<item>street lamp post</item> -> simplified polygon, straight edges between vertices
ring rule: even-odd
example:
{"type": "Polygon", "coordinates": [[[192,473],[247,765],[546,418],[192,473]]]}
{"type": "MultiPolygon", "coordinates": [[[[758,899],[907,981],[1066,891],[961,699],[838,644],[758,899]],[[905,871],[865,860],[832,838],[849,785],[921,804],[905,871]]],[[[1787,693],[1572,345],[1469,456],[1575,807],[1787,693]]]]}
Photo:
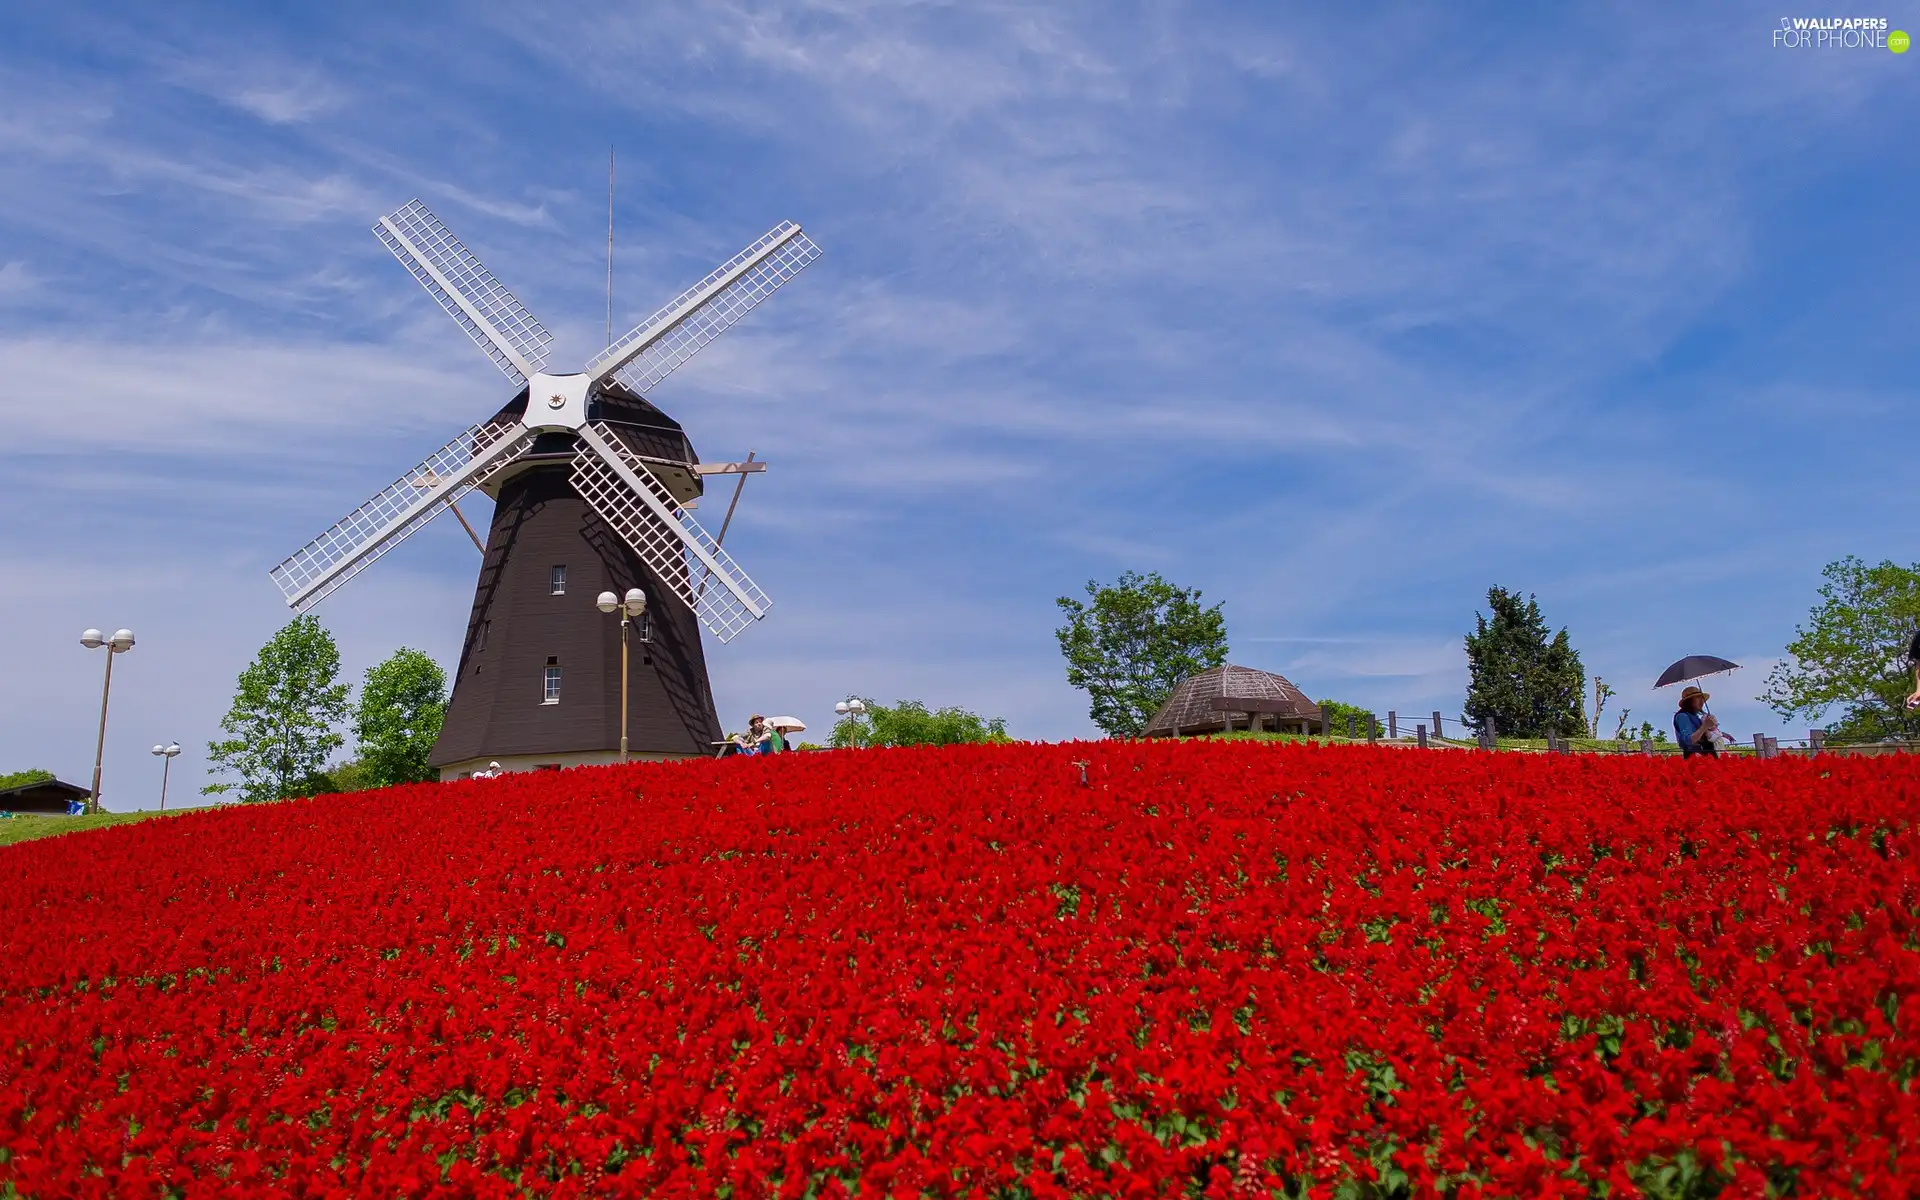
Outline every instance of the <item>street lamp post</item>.
{"type": "Polygon", "coordinates": [[[638,588],[631,588],[621,597],[610,591],[601,592],[595,604],[602,613],[611,614],[618,611],[620,615],[621,645],[621,684],[620,755],[622,763],[628,761],[629,747],[628,728],[629,628],[631,619],[640,616],[646,608],[645,594],[638,588]]]}
{"type": "Polygon", "coordinates": [[[834,709],[837,714],[843,717],[849,718],[853,721],[852,732],[857,734],[859,727],[859,718],[865,713],[867,705],[858,697],[851,697],[845,701],[837,702],[834,709]]]}
{"type": "Polygon", "coordinates": [[[115,655],[126,652],[135,645],[135,637],[131,630],[123,628],[116,631],[109,637],[103,635],[100,630],[89,628],[81,636],[81,644],[90,649],[105,647],[109,650],[106,665],[95,762],[88,811],[96,814],[99,810],[99,798],[112,663],[115,655]]]}
{"type": "Polygon", "coordinates": [[[163,745],[155,745],[151,752],[154,756],[163,756],[163,783],[160,798],[160,811],[164,813],[168,777],[171,761],[182,752],[181,746],[176,742],[170,742],[163,745]]]}

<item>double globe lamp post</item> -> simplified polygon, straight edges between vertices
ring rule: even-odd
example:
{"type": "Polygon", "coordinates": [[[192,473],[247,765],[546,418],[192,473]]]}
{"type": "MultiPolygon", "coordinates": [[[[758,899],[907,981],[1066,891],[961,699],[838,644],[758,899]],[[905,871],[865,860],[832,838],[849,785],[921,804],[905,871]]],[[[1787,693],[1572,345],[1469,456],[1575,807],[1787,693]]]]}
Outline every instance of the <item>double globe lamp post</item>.
{"type": "Polygon", "coordinates": [[[858,734],[860,719],[866,711],[867,707],[863,701],[856,697],[851,697],[845,701],[837,702],[834,707],[836,714],[851,721],[853,733],[858,734]]]}
{"type": "Polygon", "coordinates": [[[182,752],[181,746],[176,742],[170,742],[166,744],[155,745],[150,752],[154,755],[163,757],[163,782],[160,797],[160,811],[164,813],[168,776],[172,759],[182,752]]]}
{"type": "Polygon", "coordinates": [[[620,616],[621,644],[621,685],[620,756],[622,762],[628,761],[628,725],[629,627],[632,619],[639,617],[646,609],[646,595],[638,588],[628,589],[623,598],[610,591],[601,592],[595,604],[602,613],[611,614],[618,612],[620,616]]]}
{"type": "Polygon", "coordinates": [[[82,645],[90,649],[107,648],[109,652],[107,657],[94,769],[88,811],[93,814],[99,812],[99,798],[107,714],[111,680],[111,673],[114,656],[129,650],[135,645],[135,636],[130,629],[118,629],[110,637],[102,634],[100,630],[91,628],[84,630],[80,640],[82,645]]]}

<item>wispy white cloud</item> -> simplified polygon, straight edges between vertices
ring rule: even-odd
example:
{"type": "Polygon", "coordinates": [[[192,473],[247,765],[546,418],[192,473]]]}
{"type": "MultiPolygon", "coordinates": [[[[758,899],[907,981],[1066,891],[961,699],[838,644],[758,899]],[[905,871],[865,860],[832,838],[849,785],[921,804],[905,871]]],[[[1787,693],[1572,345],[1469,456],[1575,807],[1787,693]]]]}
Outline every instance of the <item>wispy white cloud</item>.
{"type": "Polygon", "coordinates": [[[238,89],[226,98],[236,106],[270,123],[281,124],[306,121],[337,108],[343,100],[339,92],[316,80],[310,78],[279,86],[255,86],[238,89]]]}
{"type": "Polygon", "coordinates": [[[1286,670],[1308,677],[1339,679],[1357,677],[1421,682],[1444,679],[1450,682],[1464,674],[1466,662],[1463,644],[1458,640],[1415,642],[1394,638],[1383,641],[1320,647],[1286,658],[1286,670]]]}
{"type": "MultiPolygon", "coordinates": [[[[252,219],[280,225],[297,225],[348,213],[360,215],[370,203],[369,194],[354,180],[338,172],[304,169],[277,163],[242,165],[216,155],[184,155],[171,148],[159,149],[124,131],[125,114],[96,100],[70,106],[56,95],[38,104],[12,106],[0,119],[0,146],[14,159],[13,168],[0,178],[13,177],[18,195],[40,195],[42,211],[52,211],[45,175],[50,168],[81,171],[89,190],[112,195],[178,188],[205,197],[233,202],[252,219]],[[30,171],[39,173],[38,188],[28,187],[30,171]]],[[[65,193],[61,198],[69,203],[80,197],[65,193]]]]}
{"type": "Polygon", "coordinates": [[[15,260],[0,264],[0,301],[11,301],[40,290],[42,280],[22,261],[15,260]]]}
{"type": "Polygon", "coordinates": [[[436,180],[427,184],[425,189],[430,195],[451,200],[462,208],[523,226],[551,227],[553,222],[545,204],[516,203],[481,195],[443,180],[436,180]]]}
{"type": "Polygon", "coordinates": [[[256,50],[252,53],[201,53],[194,56],[179,50],[150,51],[162,77],[179,86],[207,96],[269,124],[282,125],[305,123],[335,113],[348,105],[350,98],[347,89],[311,64],[284,59],[264,60],[256,50]]]}
{"type": "MultiPolygon", "coordinates": [[[[1563,14],[1492,37],[1432,9],[1381,14],[1382,38],[1323,14],[1145,4],[1115,12],[1015,5],[727,2],[668,6],[445,10],[429,21],[360,13],[293,32],[267,12],[200,23],[157,10],[144,27],[96,21],[82,55],[1,53],[0,282],[10,321],[0,367],[14,388],[0,428],[24,452],[0,468],[61,501],[8,530],[0,563],[67,572],[74,542],[103,528],[176,529],[174,569],[136,544],[56,596],[0,594],[0,621],[50,646],[112,579],[148,580],[154,647],[192,645],[174,713],[207,730],[243,657],[284,615],[262,569],[499,399],[503,384],[365,233],[379,212],[424,197],[560,336],[556,363],[594,352],[602,335],[605,148],[621,150],[616,304],[635,320],[782,216],[802,219],[828,256],[658,391],[707,457],[765,456],[727,541],[777,599],[768,625],[713,654],[723,709],[785,707],[820,716],[839,690],[969,704],[1043,736],[1090,731],[1052,646],[1053,596],[1126,568],[1159,569],[1227,604],[1237,652],[1355,703],[1456,711],[1465,676],[1457,640],[1489,581],[1534,588],[1608,679],[1646,676],[1651,653],[1705,618],[1724,647],[1780,642],[1822,556],[1912,538],[1863,482],[1917,432],[1883,346],[1833,347],[1832,252],[1794,269],[1787,298],[1754,293],[1813,224],[1792,219],[1807,188],[1907,188],[1911,171],[1870,145],[1911,103],[1888,66],[1762,56],[1731,17],[1663,10],[1658,21],[1563,14]],[[1823,351],[1758,367],[1709,352],[1725,328],[1783,331],[1823,351]],[[1823,404],[1873,421],[1849,439],[1823,404]],[[1842,380],[1834,362],[1879,364],[1842,380]]],[[[471,546],[434,528],[327,605],[356,662],[410,639],[451,654],[471,587],[471,546]]],[[[1908,325],[1897,286],[1855,310],[1890,346],[1908,325]]],[[[23,754],[47,728],[8,713],[0,753],[23,754]]],[[[0,661],[8,679],[69,668],[20,650],[0,661]]],[[[54,707],[85,711],[79,682],[54,707]]]]}
{"type": "MultiPolygon", "coordinates": [[[[0,409],[0,426],[9,442],[47,452],[135,451],[199,455],[274,452],[305,458],[322,446],[440,436],[440,441],[492,413],[507,387],[491,383],[485,366],[449,371],[450,355],[391,346],[305,345],[243,339],[165,343],[35,338],[0,340],[0,369],[23,402],[0,409]],[[89,396],[86,422],[75,422],[67,401],[79,388],[89,396]]],[[[395,458],[391,474],[412,461],[395,458]]]]}

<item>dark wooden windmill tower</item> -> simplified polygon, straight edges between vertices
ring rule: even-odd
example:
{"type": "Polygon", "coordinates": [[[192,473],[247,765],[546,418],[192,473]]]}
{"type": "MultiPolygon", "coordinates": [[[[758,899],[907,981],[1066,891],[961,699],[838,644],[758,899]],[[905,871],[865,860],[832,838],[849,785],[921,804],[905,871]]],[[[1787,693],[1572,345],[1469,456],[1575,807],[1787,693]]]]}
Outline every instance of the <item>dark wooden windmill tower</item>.
{"type": "Polygon", "coordinates": [[[745,469],[743,464],[702,465],[679,425],[645,397],[656,384],[821,254],[796,224],[778,226],[603,350],[578,373],[550,374],[543,370],[550,334],[424,206],[415,201],[381,220],[373,231],[521,391],[492,418],[465,431],[270,572],[293,608],[302,613],[475,488],[495,498],[495,509],[445,725],[430,761],[449,779],[496,761],[509,770],[616,761],[620,740],[620,626],[594,608],[598,592],[641,589],[647,609],[637,624],[628,723],[634,758],[682,757],[707,753],[720,734],[701,644],[701,624],[724,643],[765,614],[771,602],[690,514],[707,474],[745,469]]]}

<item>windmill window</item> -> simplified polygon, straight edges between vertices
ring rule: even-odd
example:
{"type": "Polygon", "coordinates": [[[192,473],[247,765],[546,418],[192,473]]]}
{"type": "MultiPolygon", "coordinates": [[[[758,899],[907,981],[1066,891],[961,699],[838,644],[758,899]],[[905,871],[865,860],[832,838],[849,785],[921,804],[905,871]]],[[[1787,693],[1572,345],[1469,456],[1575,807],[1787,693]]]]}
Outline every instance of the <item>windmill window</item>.
{"type": "Polygon", "coordinates": [[[550,575],[550,595],[563,595],[566,591],[566,565],[552,565],[550,575]]]}
{"type": "Polygon", "coordinates": [[[562,675],[560,666],[550,662],[545,668],[544,675],[544,704],[558,704],[560,700],[562,675]]]}
{"type": "Polygon", "coordinates": [[[642,642],[650,642],[650,612],[644,611],[637,617],[632,619],[634,635],[642,642]]]}
{"type": "Polygon", "coordinates": [[[490,619],[482,622],[478,635],[476,650],[480,651],[484,651],[487,645],[490,632],[490,619]]]}

